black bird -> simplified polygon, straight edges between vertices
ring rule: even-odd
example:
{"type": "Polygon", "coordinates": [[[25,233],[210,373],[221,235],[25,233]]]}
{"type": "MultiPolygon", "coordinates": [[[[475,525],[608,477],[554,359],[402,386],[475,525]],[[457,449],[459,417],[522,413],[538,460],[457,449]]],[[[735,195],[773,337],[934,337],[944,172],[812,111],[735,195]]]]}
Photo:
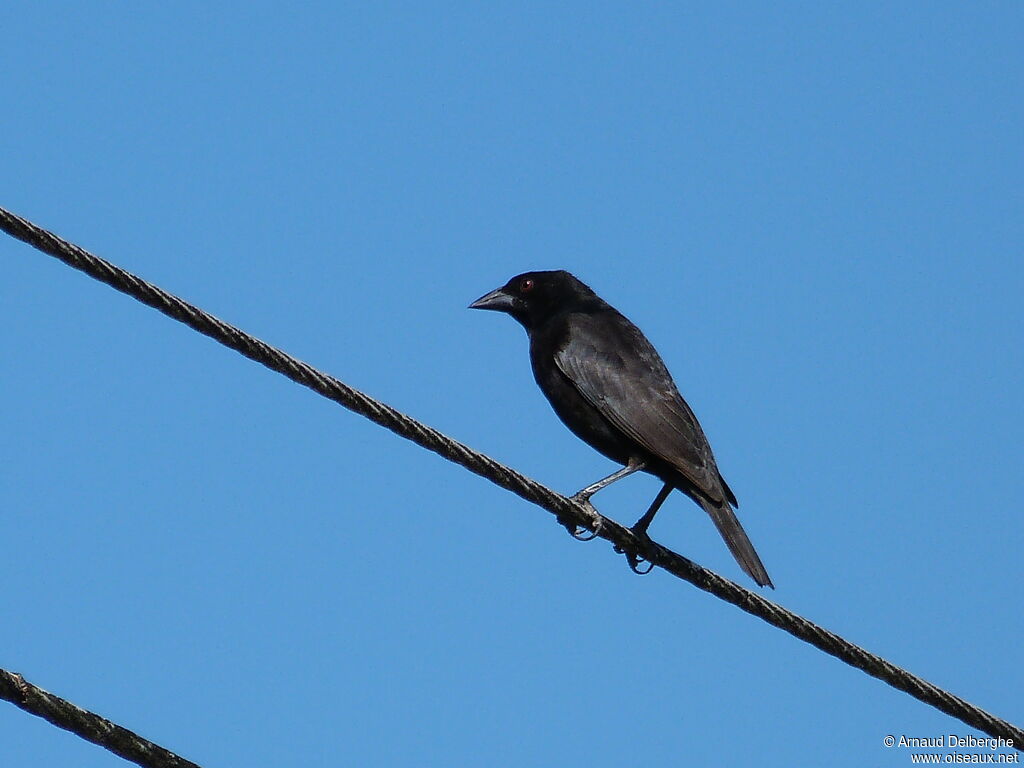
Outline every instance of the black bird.
{"type": "Polygon", "coordinates": [[[523,325],[529,336],[531,361],[535,379],[560,419],[580,438],[624,468],[580,491],[574,498],[583,501],[616,480],[642,469],[665,482],[652,504],[632,529],[642,537],[671,490],[678,489],[699,504],[710,516],[739,564],[759,586],[774,587],[754,548],[735,515],[736,498],[719,471],[708,442],[692,410],[683,399],[660,356],[638,328],[573,275],[563,270],[528,272],[512,278],[508,283],[473,302],[469,308],[506,312],[523,325]]]}

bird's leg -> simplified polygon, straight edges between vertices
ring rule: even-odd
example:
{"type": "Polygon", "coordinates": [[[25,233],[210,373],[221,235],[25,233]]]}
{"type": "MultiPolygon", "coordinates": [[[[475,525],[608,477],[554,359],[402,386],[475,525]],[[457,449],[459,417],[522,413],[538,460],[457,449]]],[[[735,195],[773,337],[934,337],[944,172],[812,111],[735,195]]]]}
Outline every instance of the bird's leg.
{"type": "Polygon", "coordinates": [[[648,509],[644,514],[630,529],[639,536],[647,536],[647,530],[660,508],[674,487],[667,482],[660,491],[648,509]]]}
{"type": "MultiPolygon", "coordinates": [[[[647,529],[658,511],[674,487],[666,483],[660,491],[646,512],[631,528],[634,534],[641,538],[648,539],[647,529]]],[[[650,563],[649,568],[642,571],[638,568],[642,559],[634,552],[625,552],[630,567],[634,572],[643,575],[650,572],[654,564],[650,563]]]]}
{"type": "Polygon", "coordinates": [[[586,487],[575,494],[571,498],[576,501],[587,502],[592,495],[618,480],[644,468],[646,462],[631,458],[625,467],[598,481],[586,487]]]}
{"type": "MultiPolygon", "coordinates": [[[[589,500],[592,495],[616,481],[644,468],[645,463],[631,457],[626,466],[606,477],[584,488],[572,496],[572,500],[591,506],[589,500]]],[[[572,528],[569,532],[578,541],[590,541],[598,535],[597,529],[588,536],[572,528]]]]}

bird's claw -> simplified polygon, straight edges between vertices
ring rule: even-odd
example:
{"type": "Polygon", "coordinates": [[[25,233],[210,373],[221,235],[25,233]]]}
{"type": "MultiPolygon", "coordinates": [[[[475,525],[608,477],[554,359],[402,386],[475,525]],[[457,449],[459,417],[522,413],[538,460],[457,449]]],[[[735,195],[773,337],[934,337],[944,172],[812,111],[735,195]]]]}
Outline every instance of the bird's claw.
{"type": "Polygon", "coordinates": [[[646,560],[639,556],[634,552],[625,552],[629,568],[635,573],[639,575],[645,575],[650,573],[654,566],[654,563],[646,560]],[[640,567],[643,562],[648,562],[648,567],[642,571],[640,567]]]}
{"type": "MultiPolygon", "coordinates": [[[[642,557],[637,551],[624,549],[616,545],[615,550],[617,553],[624,554],[631,570],[638,575],[646,575],[652,571],[655,563],[642,557]],[[648,567],[642,571],[640,565],[645,562],[648,562],[648,567]]],[[[645,530],[635,527],[630,529],[634,535],[639,539],[649,542],[650,539],[645,530]]]]}
{"type": "Polygon", "coordinates": [[[592,494],[584,494],[582,491],[569,498],[570,500],[585,506],[592,515],[594,523],[594,530],[589,532],[587,528],[571,523],[563,523],[571,536],[575,539],[582,542],[590,541],[597,537],[600,533],[602,528],[602,518],[590,502],[589,499],[592,494]]]}
{"type": "Polygon", "coordinates": [[[569,531],[571,536],[578,541],[584,542],[591,541],[599,535],[600,526],[598,525],[596,531],[589,531],[588,529],[577,526],[573,526],[573,529],[569,531]]]}
{"type": "Polygon", "coordinates": [[[590,541],[599,536],[603,526],[602,521],[600,517],[596,517],[594,521],[594,528],[592,532],[585,527],[572,523],[563,523],[571,536],[578,541],[585,542],[590,541]]]}

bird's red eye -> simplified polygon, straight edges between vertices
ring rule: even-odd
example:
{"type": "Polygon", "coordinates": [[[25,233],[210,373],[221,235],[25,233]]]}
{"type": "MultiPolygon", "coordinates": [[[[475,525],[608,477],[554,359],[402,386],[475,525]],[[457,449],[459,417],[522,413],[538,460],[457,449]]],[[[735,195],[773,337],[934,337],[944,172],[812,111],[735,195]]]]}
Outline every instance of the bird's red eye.
{"type": "Polygon", "coordinates": [[[534,281],[531,279],[524,279],[520,284],[520,290],[522,293],[526,293],[530,291],[534,288],[534,281]]]}

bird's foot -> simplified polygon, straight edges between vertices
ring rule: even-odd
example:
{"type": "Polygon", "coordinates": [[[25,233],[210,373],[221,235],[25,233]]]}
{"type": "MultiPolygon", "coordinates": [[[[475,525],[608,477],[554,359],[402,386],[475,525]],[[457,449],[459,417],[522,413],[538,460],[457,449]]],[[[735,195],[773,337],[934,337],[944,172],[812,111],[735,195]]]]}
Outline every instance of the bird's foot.
{"type": "MultiPolygon", "coordinates": [[[[647,560],[634,550],[626,550],[620,547],[616,546],[615,551],[625,555],[628,565],[633,572],[639,575],[645,575],[651,572],[655,564],[653,561],[647,560]],[[645,569],[641,569],[642,564],[646,562],[649,566],[645,569]]],[[[630,529],[636,537],[645,542],[651,542],[650,538],[647,533],[646,527],[634,526],[630,529]]]]}
{"type": "Polygon", "coordinates": [[[569,498],[573,501],[589,507],[592,506],[589,500],[594,495],[594,491],[588,492],[588,489],[583,489],[578,492],[569,498]]]}
{"type": "Polygon", "coordinates": [[[654,563],[646,560],[633,552],[627,552],[626,555],[627,561],[630,568],[633,572],[639,575],[646,575],[650,573],[654,566],[654,563]],[[641,569],[641,565],[646,562],[648,567],[645,569],[641,569]]]}
{"type": "Polygon", "coordinates": [[[569,531],[571,536],[578,541],[584,542],[591,541],[599,535],[600,527],[599,523],[596,530],[590,532],[588,529],[577,526],[573,526],[573,529],[569,531]]]}
{"type": "Polygon", "coordinates": [[[583,505],[592,513],[594,522],[594,531],[589,531],[584,527],[571,523],[563,523],[571,536],[575,539],[582,542],[591,541],[599,535],[602,527],[602,518],[589,501],[591,494],[581,491],[569,498],[574,501],[583,505]]]}

